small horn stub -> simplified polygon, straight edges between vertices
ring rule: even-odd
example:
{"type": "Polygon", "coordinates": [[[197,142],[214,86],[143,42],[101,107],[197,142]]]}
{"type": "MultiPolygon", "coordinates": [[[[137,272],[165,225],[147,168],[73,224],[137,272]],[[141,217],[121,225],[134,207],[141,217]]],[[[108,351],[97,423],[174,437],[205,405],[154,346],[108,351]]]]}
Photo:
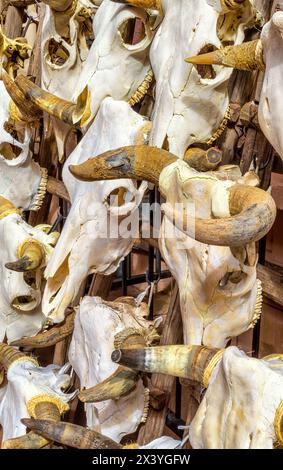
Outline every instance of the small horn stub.
{"type": "Polygon", "coordinates": [[[47,420],[43,420],[21,419],[22,423],[33,432],[42,436],[50,441],[54,441],[67,446],[79,449],[122,449],[122,446],[109,438],[104,436],[101,434],[86,428],[65,422],[54,423],[47,420]]]}
{"type": "Polygon", "coordinates": [[[253,71],[255,70],[264,71],[265,69],[263,50],[263,46],[261,40],[256,40],[247,42],[240,45],[232,46],[227,46],[221,49],[208,53],[184,59],[189,63],[196,65],[220,65],[246,71],[253,71]]]}
{"type": "Polygon", "coordinates": [[[140,349],[127,349],[115,350],[112,354],[112,358],[113,362],[118,363],[124,366],[143,372],[164,374],[182,378],[190,379],[198,382],[207,387],[212,373],[215,367],[221,359],[223,354],[223,350],[211,349],[201,346],[192,346],[179,345],[175,346],[162,346],[140,349]]]}
{"type": "Polygon", "coordinates": [[[13,262],[6,263],[5,266],[8,269],[18,272],[25,272],[37,269],[41,266],[45,258],[44,250],[41,243],[34,239],[26,241],[19,247],[18,252],[19,259],[17,261],[13,262]]]}
{"type": "Polygon", "coordinates": [[[203,172],[215,170],[221,163],[223,155],[222,151],[215,147],[216,148],[211,148],[207,150],[200,149],[196,148],[192,148],[187,151],[183,160],[186,161],[190,167],[200,172],[203,172]]]}

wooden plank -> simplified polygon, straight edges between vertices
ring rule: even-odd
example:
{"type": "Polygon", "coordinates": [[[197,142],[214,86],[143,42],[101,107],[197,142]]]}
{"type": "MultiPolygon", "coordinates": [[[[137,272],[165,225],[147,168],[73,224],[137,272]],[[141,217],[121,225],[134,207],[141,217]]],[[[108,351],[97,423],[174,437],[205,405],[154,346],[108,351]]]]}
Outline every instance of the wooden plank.
{"type": "Polygon", "coordinates": [[[258,276],[262,283],[264,296],[268,299],[272,301],[277,305],[283,308],[283,292],[282,277],[276,272],[265,266],[258,265],[257,272],[258,272],[258,276]]]}
{"type": "MultiPolygon", "coordinates": [[[[167,406],[174,388],[175,378],[167,375],[153,374],[151,382],[153,388],[157,389],[166,393],[167,396],[166,405],[161,411],[157,411],[150,407],[148,418],[145,424],[140,430],[138,438],[138,442],[140,445],[145,444],[163,435],[167,413],[167,406]]],[[[161,338],[160,344],[164,345],[181,344],[183,340],[183,332],[179,299],[179,293],[176,284],[173,289],[168,313],[161,338]]]]}

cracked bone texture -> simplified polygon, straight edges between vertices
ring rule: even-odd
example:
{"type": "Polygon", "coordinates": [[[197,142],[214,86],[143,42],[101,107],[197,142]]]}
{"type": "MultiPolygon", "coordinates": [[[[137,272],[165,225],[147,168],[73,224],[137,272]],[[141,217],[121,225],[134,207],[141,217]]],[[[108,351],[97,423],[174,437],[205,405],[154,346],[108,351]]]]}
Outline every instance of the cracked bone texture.
{"type": "Polygon", "coordinates": [[[97,12],[94,18],[94,31],[95,39],[90,50],[83,72],[81,76],[73,98],[74,101],[84,89],[87,85],[91,94],[91,112],[92,118],[96,115],[103,100],[109,96],[116,100],[122,100],[127,101],[132,97],[144,80],[151,67],[149,60],[149,48],[155,33],[150,28],[148,15],[143,9],[115,3],[109,0],[104,0],[97,12]],[[145,36],[137,44],[133,45],[127,44],[124,40],[121,32],[123,25],[136,19],[143,23],[145,36]]]}
{"type": "Polygon", "coordinates": [[[33,161],[29,148],[31,137],[31,131],[27,125],[23,132],[24,136],[23,143],[19,141],[8,132],[6,131],[4,126],[9,120],[9,107],[11,100],[2,81],[0,81],[0,92],[1,96],[0,111],[0,195],[9,200],[17,207],[26,210],[30,210],[36,197],[41,179],[40,165],[33,161]],[[19,155],[15,155],[13,148],[17,148],[19,155]]]}
{"type": "Polygon", "coordinates": [[[225,350],[223,357],[211,381],[194,419],[191,424],[189,434],[191,445],[195,449],[272,449],[275,442],[274,420],[276,411],[283,399],[283,363],[282,358],[261,360],[248,357],[245,353],[233,346],[225,350]]]}
{"type": "MultiPolygon", "coordinates": [[[[120,332],[128,328],[134,328],[138,330],[153,328],[155,323],[148,321],[144,318],[148,315],[148,309],[146,303],[136,307],[134,298],[121,298],[113,302],[106,302],[98,297],[84,297],[81,303],[75,319],[75,327],[69,352],[69,360],[80,379],[81,388],[90,388],[106,379],[116,371],[117,365],[112,362],[111,355],[114,348],[114,337],[120,332]]],[[[92,404],[90,403],[84,404],[87,418],[87,426],[118,442],[126,435],[135,432],[143,418],[147,403],[143,381],[139,379],[134,390],[125,396],[118,399],[92,404]]]]}
{"type": "Polygon", "coordinates": [[[22,338],[25,336],[32,336],[40,331],[44,323],[45,319],[41,309],[41,291],[42,269],[40,268],[34,271],[34,279],[31,286],[26,281],[26,274],[10,270],[4,266],[6,263],[18,260],[18,248],[26,239],[35,239],[41,243],[46,255],[47,262],[53,249],[51,245],[54,243],[54,234],[48,235],[39,228],[30,226],[17,214],[12,214],[0,220],[1,259],[0,266],[1,279],[0,290],[0,341],[3,341],[6,335],[8,343],[22,338]]]}
{"type": "Polygon", "coordinates": [[[135,216],[144,194],[147,184],[143,182],[139,188],[130,179],[87,183],[79,181],[72,176],[68,169],[70,164],[76,164],[84,162],[91,156],[95,156],[112,149],[134,143],[136,138],[147,138],[143,133],[143,127],[149,122],[133,111],[127,103],[115,101],[111,98],[106,98],[103,102],[96,118],[81,141],[66,162],[63,171],[63,179],[71,198],[72,206],[61,235],[45,272],[47,283],[43,297],[42,311],[53,323],[60,323],[64,318],[64,311],[75,298],[81,284],[88,274],[96,272],[108,275],[116,271],[122,259],[131,251],[134,241],[133,237],[129,235],[126,225],[120,227],[118,236],[114,233],[111,238],[107,236],[106,229],[116,222],[117,216],[124,217],[130,214],[135,216]],[[120,188],[125,192],[125,203],[118,207],[108,207],[107,200],[109,195],[120,188]],[[63,266],[64,261],[68,264],[68,268],[63,266]]]}
{"type": "MultiPolygon", "coordinates": [[[[197,55],[207,44],[216,48],[221,48],[221,43],[217,35],[217,22],[220,13],[205,0],[181,0],[177,2],[170,0],[161,0],[164,17],[157,31],[150,50],[150,60],[156,81],[155,104],[152,117],[153,125],[149,144],[163,148],[164,142],[168,142],[168,150],[182,159],[188,147],[195,143],[206,142],[219,127],[223,119],[229,104],[228,89],[228,81],[233,71],[219,66],[213,66],[215,78],[201,78],[195,66],[185,62],[185,58],[197,55]]],[[[241,43],[244,38],[243,24],[238,29],[233,38],[235,44],[241,43]]],[[[246,23],[251,18],[245,18],[246,23]]],[[[210,1],[210,4],[219,3],[210,1]]]]}
{"type": "MultiPolygon", "coordinates": [[[[261,292],[256,273],[256,254],[250,264],[245,261],[247,254],[255,249],[254,245],[243,247],[241,256],[235,257],[229,247],[220,247],[203,244],[185,235],[178,230],[165,215],[161,226],[160,243],[160,248],[167,265],[178,283],[180,294],[185,344],[203,344],[208,347],[225,347],[228,340],[241,334],[251,327],[254,320],[256,307],[261,305],[261,292]]],[[[180,160],[165,169],[160,178],[160,190],[166,197],[169,204],[182,204],[190,209],[192,203],[195,216],[199,218],[217,218],[229,216],[228,188],[237,182],[229,179],[229,173],[215,172],[200,173],[188,167],[186,163],[180,160]]],[[[238,168],[241,184],[245,181],[238,168]]]]}
{"type": "MultiPolygon", "coordinates": [[[[281,89],[278,85],[282,75],[283,53],[283,12],[278,10],[273,16],[269,22],[265,25],[262,31],[261,37],[264,53],[264,60],[266,67],[260,99],[258,114],[260,126],[265,135],[283,160],[283,137],[282,126],[281,93],[281,89]]],[[[283,2],[281,6],[283,7],[283,2]]]]}
{"type": "Polygon", "coordinates": [[[3,441],[13,438],[19,437],[26,434],[26,428],[21,422],[21,418],[29,418],[29,414],[27,408],[27,404],[29,400],[38,395],[47,394],[55,397],[66,403],[74,397],[74,394],[67,394],[63,392],[70,384],[70,376],[65,373],[70,366],[60,367],[56,365],[50,365],[46,367],[37,366],[34,362],[29,361],[27,356],[25,361],[16,362],[10,366],[7,375],[7,384],[0,388],[0,423],[3,429],[3,441]]]}

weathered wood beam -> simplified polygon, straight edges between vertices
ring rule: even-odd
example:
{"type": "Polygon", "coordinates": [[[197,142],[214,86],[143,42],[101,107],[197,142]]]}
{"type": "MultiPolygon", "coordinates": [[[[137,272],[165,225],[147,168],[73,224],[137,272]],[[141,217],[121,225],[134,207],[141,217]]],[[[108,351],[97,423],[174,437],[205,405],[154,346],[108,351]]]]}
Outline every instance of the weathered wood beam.
{"type": "Polygon", "coordinates": [[[283,290],[282,277],[278,273],[271,269],[265,266],[259,265],[257,269],[258,274],[258,278],[261,280],[263,288],[263,293],[266,298],[272,301],[277,305],[283,308],[283,290]]]}

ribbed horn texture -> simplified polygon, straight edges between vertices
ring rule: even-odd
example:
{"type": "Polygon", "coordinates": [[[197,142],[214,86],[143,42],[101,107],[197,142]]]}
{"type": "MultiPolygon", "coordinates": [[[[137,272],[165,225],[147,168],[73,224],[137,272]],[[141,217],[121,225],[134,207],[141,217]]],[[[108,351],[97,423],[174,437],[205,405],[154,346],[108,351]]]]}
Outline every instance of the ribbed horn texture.
{"type": "Polygon", "coordinates": [[[28,122],[32,122],[37,120],[41,117],[42,113],[30,100],[27,100],[22,92],[11,77],[3,69],[2,74],[2,80],[8,93],[12,100],[15,104],[20,112],[23,119],[28,122]]]}
{"type": "Polygon", "coordinates": [[[0,344],[0,362],[6,371],[8,371],[8,368],[17,360],[26,357],[28,361],[29,357],[19,351],[13,347],[9,345],[1,343],[0,344]]]}
{"type": "Polygon", "coordinates": [[[25,272],[37,269],[41,266],[45,257],[44,250],[42,246],[38,241],[34,240],[28,240],[22,244],[19,250],[18,249],[20,258],[17,261],[4,264],[6,268],[18,272],[25,272]]]}
{"type": "Polygon", "coordinates": [[[221,49],[208,53],[192,57],[186,59],[186,62],[197,65],[220,65],[246,71],[252,71],[257,70],[264,71],[265,69],[263,50],[263,46],[261,40],[256,40],[248,42],[239,45],[233,46],[227,46],[221,49]]]}
{"type": "Polygon", "coordinates": [[[217,349],[211,349],[201,346],[195,346],[175,345],[173,346],[162,346],[140,349],[129,349],[117,350],[112,353],[112,360],[115,362],[135,370],[151,373],[157,373],[169,375],[182,378],[187,378],[203,384],[208,381],[203,379],[209,365],[213,364],[215,356],[220,359],[219,352],[221,351],[217,349]]]}
{"type": "Polygon", "coordinates": [[[19,87],[25,98],[29,100],[41,110],[59,119],[68,124],[72,125],[79,124],[81,119],[87,121],[89,101],[89,94],[87,86],[78,98],[77,104],[64,100],[48,92],[43,90],[24,76],[21,75],[16,78],[15,83],[19,87]]]}
{"type": "Polygon", "coordinates": [[[74,322],[76,313],[74,312],[67,316],[65,322],[62,324],[54,326],[47,331],[39,334],[33,337],[28,338],[24,338],[11,343],[12,346],[22,347],[37,348],[37,349],[46,348],[54,345],[71,335],[73,331],[74,327],[74,322]]]}
{"type": "MultiPolygon", "coordinates": [[[[44,437],[32,431],[27,434],[16,438],[7,440],[3,443],[2,447],[6,449],[40,449],[48,445],[53,441],[49,439],[44,437]]],[[[36,419],[42,419],[49,423],[52,422],[56,422],[60,421],[60,412],[57,407],[57,406],[51,403],[42,401],[35,406],[35,413],[36,419]]]]}
{"type": "Polygon", "coordinates": [[[84,428],[80,426],[64,422],[53,423],[47,420],[40,420],[22,419],[22,423],[34,432],[52,441],[54,441],[67,446],[79,449],[120,449],[123,447],[114,441],[94,431],[84,428]]]}
{"type": "Polygon", "coordinates": [[[91,159],[80,165],[69,165],[70,171],[75,177],[84,181],[110,180],[122,178],[128,178],[138,180],[146,180],[154,184],[158,185],[160,174],[165,167],[178,160],[177,157],[164,150],[144,145],[134,146],[123,147],[116,150],[107,152],[97,157],[91,159]]]}
{"type": "Polygon", "coordinates": [[[227,217],[219,219],[193,219],[188,215],[186,209],[181,213],[169,204],[165,204],[163,208],[167,217],[182,231],[187,235],[194,238],[201,243],[218,246],[231,246],[229,247],[242,246],[257,241],[264,237],[270,230],[274,223],[277,211],[275,202],[269,193],[254,187],[243,185],[234,185],[229,191],[231,217],[227,217]]]}

